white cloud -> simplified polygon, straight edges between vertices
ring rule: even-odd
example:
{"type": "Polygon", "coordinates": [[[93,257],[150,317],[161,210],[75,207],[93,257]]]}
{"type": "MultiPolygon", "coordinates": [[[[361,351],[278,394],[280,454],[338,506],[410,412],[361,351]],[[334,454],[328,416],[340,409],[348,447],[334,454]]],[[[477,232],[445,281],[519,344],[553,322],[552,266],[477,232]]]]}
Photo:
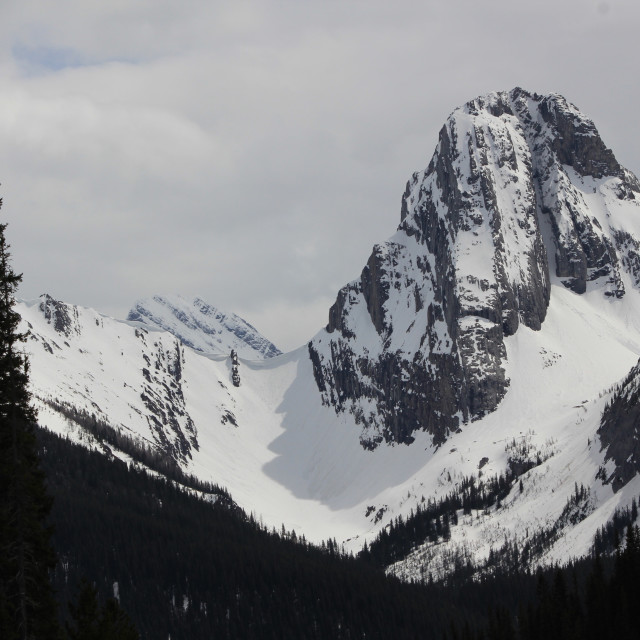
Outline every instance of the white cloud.
{"type": "Polygon", "coordinates": [[[325,323],[329,304],[340,286],[359,275],[373,244],[390,236],[398,223],[400,198],[410,173],[427,165],[448,112],[474,95],[518,85],[537,92],[559,91],[594,119],[607,143],[631,170],[640,170],[636,110],[640,89],[631,72],[640,7],[631,0],[603,3],[572,0],[563,3],[476,2],[266,2],[108,2],[23,0],[4,3],[0,23],[0,177],[16,270],[24,271],[23,295],[32,297],[46,290],[63,299],[121,315],[135,299],[158,292],[196,294],[227,310],[247,313],[256,326],[284,348],[297,346],[325,323]],[[297,312],[296,332],[278,328],[297,312]]]}

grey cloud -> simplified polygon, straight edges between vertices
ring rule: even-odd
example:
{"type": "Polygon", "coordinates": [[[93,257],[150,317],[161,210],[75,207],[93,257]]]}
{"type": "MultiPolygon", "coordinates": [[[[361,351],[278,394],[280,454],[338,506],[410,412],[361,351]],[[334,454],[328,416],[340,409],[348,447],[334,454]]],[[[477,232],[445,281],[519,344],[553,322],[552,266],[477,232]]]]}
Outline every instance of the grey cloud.
{"type": "Polygon", "coordinates": [[[537,92],[559,91],[592,117],[621,162],[634,171],[640,170],[636,113],[640,87],[629,74],[640,10],[633,1],[610,2],[607,12],[584,0],[557,3],[470,2],[317,2],[147,3],[22,0],[4,6],[0,32],[0,177],[16,270],[25,271],[21,294],[29,298],[44,292],[122,317],[135,299],[159,292],[201,296],[217,306],[241,313],[284,349],[302,344],[326,322],[328,307],[338,288],[358,275],[374,243],[392,235],[399,220],[400,197],[410,173],[427,165],[445,118],[457,106],[478,94],[519,85],[537,92]]]}

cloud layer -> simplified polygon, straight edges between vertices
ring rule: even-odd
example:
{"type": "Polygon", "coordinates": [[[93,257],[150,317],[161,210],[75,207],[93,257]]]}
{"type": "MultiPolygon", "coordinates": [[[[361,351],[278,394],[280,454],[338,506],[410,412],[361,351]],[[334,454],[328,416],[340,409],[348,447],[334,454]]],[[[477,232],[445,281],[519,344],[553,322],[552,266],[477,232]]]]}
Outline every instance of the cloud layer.
{"type": "Polygon", "coordinates": [[[391,235],[399,221],[400,197],[410,173],[427,165],[444,119],[454,108],[476,95],[519,85],[536,92],[559,91],[594,119],[606,143],[629,170],[640,172],[639,130],[636,113],[640,89],[633,71],[640,6],[631,0],[516,3],[503,0],[440,2],[292,2],[116,1],[89,4],[78,0],[6,2],[0,12],[0,175],[15,269],[25,272],[21,295],[32,298],[43,292],[123,318],[135,299],[160,292],[197,295],[219,307],[242,315],[285,350],[303,344],[325,323],[328,308],[340,286],[358,276],[373,244],[391,235]]]}

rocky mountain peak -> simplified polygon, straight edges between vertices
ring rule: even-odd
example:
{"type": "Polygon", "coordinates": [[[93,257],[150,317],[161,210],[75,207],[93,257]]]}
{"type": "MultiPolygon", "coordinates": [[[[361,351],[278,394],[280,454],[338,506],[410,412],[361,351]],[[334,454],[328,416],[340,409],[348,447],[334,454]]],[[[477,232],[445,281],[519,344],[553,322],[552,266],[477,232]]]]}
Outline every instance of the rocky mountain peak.
{"type": "Polygon", "coordinates": [[[39,297],[39,309],[48,323],[59,333],[67,337],[71,337],[74,333],[79,334],[81,330],[78,321],[78,315],[77,308],[55,299],[50,295],[45,293],[39,297]]]}
{"type": "Polygon", "coordinates": [[[191,300],[177,296],[163,296],[157,295],[151,298],[138,301],[130,311],[126,320],[139,322],[170,332],[184,344],[200,352],[228,354],[234,349],[242,358],[253,359],[269,358],[281,354],[276,346],[259,333],[252,325],[233,313],[225,313],[197,297],[191,300]]]}
{"type": "Polygon", "coordinates": [[[361,443],[372,448],[382,441],[411,442],[415,431],[427,430],[438,444],[445,440],[449,432],[494,410],[508,389],[505,339],[516,333],[521,325],[539,331],[546,316],[553,282],[582,295],[588,288],[601,291],[603,299],[624,297],[627,288],[640,282],[640,246],[637,232],[617,213],[620,200],[638,207],[639,182],[621,166],[599,136],[594,123],[558,94],[542,96],[517,88],[509,92],[496,92],[474,99],[453,112],[440,132],[438,144],[427,169],[414,173],[406,187],[401,204],[401,221],[395,236],[375,247],[359,278],[343,287],[330,311],[328,326],[309,344],[316,380],[324,401],[338,412],[351,411],[362,426],[361,443]]]}

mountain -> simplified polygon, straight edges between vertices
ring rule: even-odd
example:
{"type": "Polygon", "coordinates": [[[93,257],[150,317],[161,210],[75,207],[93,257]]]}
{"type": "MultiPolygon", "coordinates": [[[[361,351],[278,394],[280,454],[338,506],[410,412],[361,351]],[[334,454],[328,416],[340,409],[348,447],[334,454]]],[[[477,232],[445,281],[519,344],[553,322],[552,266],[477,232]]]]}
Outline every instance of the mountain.
{"type": "MultiPolygon", "coordinates": [[[[542,96],[516,89],[480,97],[455,110],[444,125],[428,168],[411,176],[403,197],[398,229],[388,241],[375,247],[359,278],[340,289],[326,325],[304,348],[265,359],[231,357],[229,344],[219,354],[201,345],[208,332],[192,320],[197,303],[147,302],[154,326],[141,324],[145,313],[126,323],[47,297],[17,305],[29,337],[32,389],[41,424],[101,451],[105,446],[86,425],[92,421],[138,442],[198,478],[227,487],[236,503],[271,527],[285,525],[313,542],[333,538],[358,552],[366,541],[373,555],[394,574],[412,580],[446,576],[460,566],[490,572],[498,559],[533,567],[587,554],[601,528],[628,511],[640,494],[636,449],[637,368],[640,351],[640,185],[603,144],[592,121],[558,94],[542,96]]],[[[127,453],[110,444],[108,454],[127,459],[127,453]]]]}
{"type": "Polygon", "coordinates": [[[165,330],[177,337],[183,344],[203,353],[221,353],[228,354],[233,349],[243,358],[268,358],[282,353],[272,343],[265,338],[251,325],[235,314],[222,312],[199,298],[188,300],[179,296],[161,296],[157,295],[151,298],[137,301],[126,318],[130,321],[137,321],[149,326],[165,330]]]}
{"type": "Polygon", "coordinates": [[[359,279],[342,288],[330,312],[326,331],[309,346],[318,384],[324,400],[339,412],[350,411],[362,426],[361,441],[371,448],[382,442],[411,442],[415,430],[427,430],[440,445],[452,431],[495,410],[508,389],[506,339],[523,327],[539,332],[548,312],[552,282],[581,294],[597,290],[603,297],[623,298],[627,286],[637,286],[640,275],[638,220],[639,181],[620,166],[601,140],[592,122],[559,95],[539,96],[517,89],[478,98],[454,112],[440,132],[440,140],[427,170],[413,174],[402,199],[401,224],[392,239],[375,247],[359,279]]]}

